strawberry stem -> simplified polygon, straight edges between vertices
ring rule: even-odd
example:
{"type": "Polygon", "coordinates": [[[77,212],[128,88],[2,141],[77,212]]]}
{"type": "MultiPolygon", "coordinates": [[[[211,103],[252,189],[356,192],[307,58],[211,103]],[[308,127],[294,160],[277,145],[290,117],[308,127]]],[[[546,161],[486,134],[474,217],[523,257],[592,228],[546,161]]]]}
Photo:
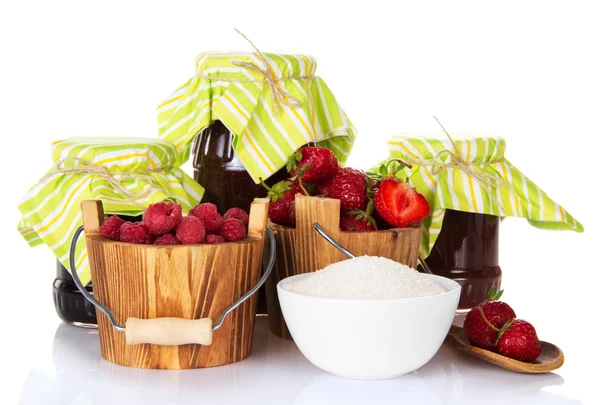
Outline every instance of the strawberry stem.
{"type": "Polygon", "coordinates": [[[500,332],[500,329],[497,328],[491,324],[485,315],[481,307],[479,307],[479,310],[483,319],[488,326],[497,332],[500,332]]]}
{"type": "Polygon", "coordinates": [[[495,342],[494,341],[494,346],[498,346],[497,345],[504,332],[513,324],[513,320],[510,320],[506,322],[498,332],[498,336],[495,342]]]}
{"type": "Polygon", "coordinates": [[[262,178],[259,178],[260,183],[267,191],[271,191],[273,189],[270,187],[265,183],[264,182],[262,178]]]}

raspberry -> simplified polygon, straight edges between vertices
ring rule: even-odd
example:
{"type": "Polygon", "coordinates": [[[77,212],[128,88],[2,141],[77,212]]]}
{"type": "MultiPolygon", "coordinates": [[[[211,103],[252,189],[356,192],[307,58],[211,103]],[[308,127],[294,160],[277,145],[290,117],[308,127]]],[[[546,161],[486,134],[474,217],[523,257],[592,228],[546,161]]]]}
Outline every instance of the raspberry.
{"type": "Polygon", "coordinates": [[[204,220],[204,216],[210,213],[218,212],[217,211],[217,207],[215,204],[211,203],[201,203],[192,208],[189,212],[189,216],[190,215],[197,217],[204,220]]]}
{"type": "Polygon", "coordinates": [[[120,236],[119,229],[121,225],[126,221],[117,216],[110,216],[106,218],[100,227],[99,231],[100,235],[107,239],[118,241],[120,240],[120,236]]]}
{"type": "Polygon", "coordinates": [[[203,222],[198,218],[194,216],[188,216],[182,218],[176,230],[176,236],[179,241],[183,244],[201,244],[204,240],[206,232],[203,222]]]}
{"type": "Polygon", "coordinates": [[[244,239],[246,235],[246,228],[244,224],[239,220],[234,218],[230,218],[225,220],[220,228],[219,235],[227,241],[236,241],[244,239]]]}
{"type": "Polygon", "coordinates": [[[154,241],[154,245],[179,245],[180,243],[176,236],[172,234],[167,234],[160,236],[154,241]]]}
{"type": "Polygon", "coordinates": [[[151,233],[155,235],[162,235],[167,233],[176,228],[180,221],[182,216],[182,209],[181,205],[171,202],[158,202],[160,203],[151,204],[144,213],[143,218],[144,225],[146,225],[151,233]]]}
{"type": "Polygon", "coordinates": [[[190,210],[190,215],[201,219],[204,225],[207,234],[217,234],[223,222],[223,218],[221,216],[216,210],[216,206],[211,203],[203,203],[205,204],[200,204],[190,210]]]}
{"type": "Polygon", "coordinates": [[[205,236],[205,242],[206,244],[210,244],[225,243],[226,242],[224,238],[222,236],[211,234],[205,236]]]}
{"type": "Polygon", "coordinates": [[[151,244],[153,240],[153,237],[146,226],[141,222],[137,222],[133,223],[129,222],[124,222],[120,227],[119,231],[120,235],[120,241],[123,242],[141,244],[151,244]]]}
{"type": "Polygon", "coordinates": [[[248,226],[249,220],[249,216],[243,209],[239,208],[231,208],[224,214],[223,219],[228,220],[226,219],[234,218],[239,220],[246,226],[248,226]]]}

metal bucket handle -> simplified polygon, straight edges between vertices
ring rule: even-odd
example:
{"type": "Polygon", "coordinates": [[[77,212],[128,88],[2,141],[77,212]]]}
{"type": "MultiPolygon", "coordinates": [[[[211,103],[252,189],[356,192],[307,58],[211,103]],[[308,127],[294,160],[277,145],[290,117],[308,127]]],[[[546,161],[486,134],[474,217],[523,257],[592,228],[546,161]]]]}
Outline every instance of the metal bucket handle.
{"type": "Polygon", "coordinates": [[[106,315],[115,330],[125,333],[127,343],[132,345],[146,343],[161,345],[171,345],[194,344],[210,345],[212,341],[212,333],[222,326],[227,315],[238,307],[255,293],[265,282],[274,267],[276,242],[272,230],[267,227],[266,232],[269,239],[270,247],[268,264],[264,273],[256,285],[231,305],[225,309],[218,321],[213,326],[210,318],[206,318],[194,320],[167,317],[151,319],[128,318],[124,326],[119,325],[110,311],[93,297],[85,288],[78,277],[75,261],[75,247],[84,227],[80,226],[75,232],[71,244],[69,260],[72,276],[77,287],[84,297],[98,309],[106,315]]]}

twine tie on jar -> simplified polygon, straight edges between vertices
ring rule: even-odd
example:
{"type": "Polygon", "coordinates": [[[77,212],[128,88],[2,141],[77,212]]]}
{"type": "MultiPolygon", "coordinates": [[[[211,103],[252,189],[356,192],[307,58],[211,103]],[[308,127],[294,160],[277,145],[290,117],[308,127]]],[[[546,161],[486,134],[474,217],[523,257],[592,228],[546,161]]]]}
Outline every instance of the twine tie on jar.
{"type": "Polygon", "coordinates": [[[497,159],[479,163],[469,163],[463,159],[461,154],[456,144],[453,139],[436,117],[433,117],[440,126],[452,144],[453,150],[445,149],[439,151],[434,158],[431,167],[431,171],[433,175],[438,175],[446,169],[449,168],[457,168],[461,170],[484,186],[493,187],[505,187],[507,183],[503,180],[487,173],[483,173],[477,172],[473,169],[473,165],[480,165],[498,163],[504,158],[502,157],[497,159]],[[444,157],[449,156],[449,161],[444,164],[444,157]]]}
{"type": "Polygon", "coordinates": [[[478,163],[470,163],[463,159],[461,153],[453,139],[435,115],[433,117],[446,135],[452,145],[453,150],[447,149],[440,150],[435,156],[431,165],[431,173],[436,176],[448,168],[456,168],[462,171],[468,176],[474,179],[484,188],[488,191],[489,198],[496,204],[502,217],[504,211],[500,202],[496,197],[492,189],[496,187],[504,187],[509,186],[505,180],[484,172],[478,172],[473,169],[473,165],[484,165],[498,163],[503,160],[503,156],[497,159],[478,163]],[[448,161],[444,162],[444,157],[449,157],[448,161]]]}
{"type": "Polygon", "coordinates": [[[143,209],[147,208],[136,200],[145,198],[151,193],[152,187],[148,187],[140,193],[133,193],[121,183],[125,180],[135,180],[134,175],[140,175],[156,173],[163,173],[171,169],[171,167],[133,171],[117,172],[110,172],[106,166],[98,165],[77,157],[67,157],[57,162],[49,172],[39,180],[39,184],[51,177],[60,174],[91,174],[101,177],[107,181],[129,201],[143,209]],[[77,166],[65,167],[66,162],[74,162],[80,164],[77,166]]]}
{"type": "Polygon", "coordinates": [[[279,82],[290,80],[311,80],[313,75],[292,76],[284,77],[277,77],[275,73],[271,70],[264,54],[242,33],[239,30],[235,29],[255,50],[259,59],[263,62],[265,68],[260,67],[258,64],[234,59],[231,63],[236,66],[261,73],[264,79],[260,80],[226,78],[206,76],[198,76],[196,78],[220,81],[244,83],[265,83],[269,86],[274,110],[277,115],[279,112],[280,105],[294,108],[302,105],[302,102],[291,95],[279,82]]]}

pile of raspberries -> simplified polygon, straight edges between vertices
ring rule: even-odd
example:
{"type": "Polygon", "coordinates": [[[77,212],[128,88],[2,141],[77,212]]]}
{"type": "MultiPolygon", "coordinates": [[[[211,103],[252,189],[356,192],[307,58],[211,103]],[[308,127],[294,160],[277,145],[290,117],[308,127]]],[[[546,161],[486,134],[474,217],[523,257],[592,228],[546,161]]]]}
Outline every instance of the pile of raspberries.
{"type": "Polygon", "coordinates": [[[100,235],[110,240],[140,244],[168,245],[191,244],[212,244],[230,242],[242,240],[246,237],[249,218],[248,214],[241,208],[231,208],[222,216],[218,213],[216,205],[211,203],[201,203],[191,209],[188,216],[182,216],[182,206],[173,202],[161,202],[150,205],[143,214],[143,221],[133,223],[124,220],[117,216],[108,216],[100,227],[100,235]]]}

